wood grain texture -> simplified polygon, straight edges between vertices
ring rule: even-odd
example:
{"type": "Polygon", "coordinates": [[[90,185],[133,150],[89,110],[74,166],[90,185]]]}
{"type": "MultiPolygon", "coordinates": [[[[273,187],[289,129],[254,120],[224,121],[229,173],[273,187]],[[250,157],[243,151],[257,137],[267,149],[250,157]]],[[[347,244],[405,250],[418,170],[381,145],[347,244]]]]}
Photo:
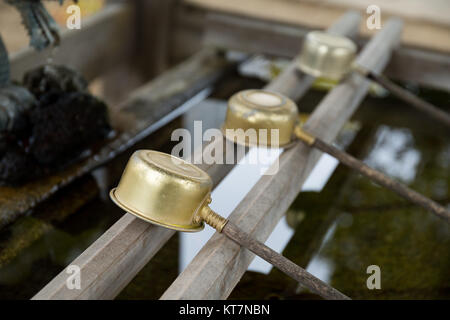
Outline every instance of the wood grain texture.
{"type": "MultiPolygon", "coordinates": [[[[126,214],[77,258],[71,263],[79,266],[83,275],[81,283],[83,290],[69,290],[66,285],[68,275],[64,270],[42,289],[33,299],[112,299],[122,290],[174,233],[170,230],[154,226],[138,219],[132,215],[126,214]]],[[[128,148],[138,141],[134,138],[142,139],[157,128],[151,125],[177,108],[185,101],[206,87],[212,85],[233,66],[209,50],[201,52],[132,93],[128,101],[122,104],[120,109],[124,116],[120,118],[122,130],[129,129],[124,134],[123,141],[115,148],[106,150],[114,151],[113,157],[119,152],[128,148]]],[[[201,167],[212,176],[214,182],[218,183],[233,166],[227,165],[210,167],[206,165],[201,167]]],[[[227,140],[212,142],[230,144],[227,140]]]]}
{"type": "Polygon", "coordinates": [[[232,222],[228,222],[221,232],[241,246],[246,248],[254,253],[280,270],[290,277],[298,281],[300,285],[307,288],[312,292],[328,300],[349,300],[351,299],[326,283],[325,283],[291,261],[255,239],[245,232],[244,232],[233,223],[232,222]]]}
{"type": "MultiPolygon", "coordinates": [[[[320,152],[312,149],[300,142],[280,155],[277,174],[263,176],[228,218],[250,235],[260,241],[265,241],[297,195],[301,189],[304,182],[319,159],[320,152]]],[[[221,234],[216,233],[207,243],[189,265],[166,291],[160,299],[226,299],[229,295],[243,274],[254,257],[252,253],[242,248],[233,241],[221,234]]],[[[342,127],[349,119],[367,93],[369,86],[368,81],[354,73],[329,93],[321,102],[312,114],[305,125],[304,129],[328,142],[333,141],[342,127]]],[[[385,26],[368,44],[357,58],[357,62],[377,72],[382,71],[388,61],[393,48],[399,43],[402,27],[401,21],[391,20],[385,26]]]]}
{"type": "MultiPolygon", "coordinates": [[[[159,227],[149,225],[127,214],[122,218],[72,263],[80,266],[83,274],[89,275],[82,282],[83,291],[68,290],[65,284],[68,275],[63,271],[41,290],[33,299],[111,299],[115,297],[166,242],[173,235],[172,231],[164,231],[159,227]]],[[[235,166],[230,164],[203,164],[198,166],[210,175],[216,184],[235,166]]],[[[337,22],[335,26],[342,32],[351,34],[353,29],[348,23],[347,16],[337,22]]],[[[296,82],[285,84],[284,89],[288,90],[291,85],[304,88],[300,95],[305,93],[310,83],[300,77],[296,82]]],[[[230,142],[224,139],[223,141],[216,141],[211,144],[224,143],[226,151],[230,142]]],[[[202,153],[206,149],[196,149],[192,158],[196,159],[196,154],[202,153]]],[[[352,18],[353,24],[358,23],[352,18]]],[[[208,145],[213,149],[215,145],[208,145]]],[[[228,156],[223,154],[224,159],[228,156]]]]}
{"type": "MultiPolygon", "coordinates": [[[[81,290],[69,290],[66,285],[68,275],[64,270],[60,273],[39,292],[34,296],[32,300],[69,300],[112,299],[117,296],[120,292],[175,233],[175,231],[157,226],[141,220],[127,213],[120,219],[87,249],[69,265],[79,265],[81,274],[81,290]]],[[[213,166],[205,165],[201,168],[210,174],[215,186],[219,183],[233,167],[231,165],[213,166]]],[[[222,141],[212,142],[213,144],[217,143],[230,144],[227,139],[222,141]]],[[[202,152],[196,149],[195,153],[202,152]]]]}

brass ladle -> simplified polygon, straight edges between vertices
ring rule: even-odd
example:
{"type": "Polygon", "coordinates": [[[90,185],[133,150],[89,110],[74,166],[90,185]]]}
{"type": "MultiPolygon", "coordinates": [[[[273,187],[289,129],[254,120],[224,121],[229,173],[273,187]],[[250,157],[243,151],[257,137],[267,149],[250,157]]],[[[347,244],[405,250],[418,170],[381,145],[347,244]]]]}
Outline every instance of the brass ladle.
{"type": "Polygon", "coordinates": [[[298,123],[298,108],[292,100],[280,94],[265,90],[244,90],[234,95],[229,99],[225,122],[222,127],[222,131],[225,137],[235,143],[249,146],[254,145],[272,147],[291,147],[297,139],[334,157],[346,165],[380,185],[395,192],[399,195],[416,204],[421,206],[450,223],[450,211],[434,201],[409,188],[403,184],[392,179],[380,172],[368,166],[359,160],[316,137],[304,131],[298,123]],[[257,134],[248,134],[254,132],[257,134]]]}
{"type": "Polygon", "coordinates": [[[298,59],[298,68],[305,73],[313,76],[331,80],[340,80],[345,76],[353,71],[355,71],[367,78],[378,83],[394,95],[417,109],[426,113],[436,120],[450,127],[450,115],[399,86],[394,83],[384,76],[375,73],[360,65],[355,63],[355,59],[357,47],[353,41],[348,38],[319,31],[313,31],[308,33],[305,39],[302,50],[298,59]]]}
{"type": "Polygon", "coordinates": [[[164,153],[147,150],[139,150],[132,155],[117,187],[110,192],[111,199],[120,207],[126,211],[148,222],[168,228],[188,232],[196,232],[202,230],[205,222],[234,241],[250,250],[288,275],[312,291],[327,299],[349,299],[349,298],[304,270],[286,258],[256,240],[232,223],[211,210],[209,206],[211,192],[213,184],[209,175],[197,167],[176,157],[164,153]]]}

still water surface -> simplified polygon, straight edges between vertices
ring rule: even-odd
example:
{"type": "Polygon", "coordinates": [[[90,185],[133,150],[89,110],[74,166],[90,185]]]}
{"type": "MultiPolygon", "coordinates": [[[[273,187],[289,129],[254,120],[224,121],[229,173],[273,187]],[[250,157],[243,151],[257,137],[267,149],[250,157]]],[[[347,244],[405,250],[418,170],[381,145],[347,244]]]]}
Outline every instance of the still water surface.
{"type": "MultiPolygon", "coordinates": [[[[297,198],[269,240],[271,246],[279,249],[286,256],[353,298],[372,299],[450,298],[450,230],[448,225],[434,216],[411,204],[330,160],[319,171],[329,173],[316,178],[324,180],[320,187],[305,189],[297,198]],[[366,268],[371,265],[378,265],[381,270],[381,290],[368,290],[366,268]]],[[[130,153],[128,152],[91,176],[81,179],[49,201],[39,206],[33,213],[0,231],[0,299],[30,298],[122,216],[123,212],[110,202],[107,196],[108,189],[116,183],[130,153]]],[[[381,99],[367,98],[353,119],[361,123],[357,134],[345,143],[349,152],[386,173],[402,181],[418,191],[446,205],[450,204],[450,141],[448,132],[390,97],[381,99]]],[[[167,244],[120,294],[119,299],[158,299],[198,249],[192,240],[184,241],[185,236],[176,235],[167,244]]],[[[269,266],[254,262],[229,298],[238,299],[301,299],[318,298],[306,292],[293,281],[269,266]]],[[[170,152],[175,143],[167,141],[173,129],[183,127],[192,130],[193,120],[203,120],[204,129],[218,127],[224,119],[223,95],[215,92],[213,100],[196,105],[188,113],[166,125],[136,147],[170,152]]],[[[323,92],[311,91],[300,103],[301,111],[310,111],[323,97],[323,92]]],[[[450,98],[448,94],[427,91],[420,93],[438,105],[448,104],[450,98]]],[[[242,81],[245,87],[262,86],[258,81],[242,81]]],[[[235,197],[224,191],[216,202],[235,197]]],[[[242,184],[242,175],[237,175],[235,185],[242,184]]]]}

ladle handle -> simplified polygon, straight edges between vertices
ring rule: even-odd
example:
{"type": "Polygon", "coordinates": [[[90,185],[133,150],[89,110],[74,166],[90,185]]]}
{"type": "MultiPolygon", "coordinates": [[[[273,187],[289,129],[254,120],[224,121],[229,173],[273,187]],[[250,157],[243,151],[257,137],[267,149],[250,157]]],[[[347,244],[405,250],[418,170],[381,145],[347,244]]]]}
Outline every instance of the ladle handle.
{"type": "Polygon", "coordinates": [[[251,251],[271,264],[276,267],[287,275],[291,277],[310,290],[326,299],[335,300],[349,300],[351,299],[326,283],[325,283],[291,261],[255,239],[232,223],[229,220],[222,230],[222,233],[229,237],[232,240],[251,251]]]}
{"type": "Polygon", "coordinates": [[[392,179],[380,172],[368,166],[361,161],[325,142],[319,138],[315,138],[313,143],[310,145],[336,158],[342,163],[355,170],[359,173],[367,177],[378,184],[396,193],[406,199],[430,211],[436,215],[450,223],[450,211],[443,206],[415,191],[409,188],[403,184],[392,179]]]}
{"type": "Polygon", "coordinates": [[[420,98],[407,90],[396,84],[390,80],[386,77],[367,70],[364,70],[356,68],[359,72],[364,74],[367,78],[376,82],[382,86],[395,96],[404,101],[408,103],[412,106],[421,111],[427,114],[432,118],[450,128],[450,115],[447,113],[428,102],[420,98]]]}

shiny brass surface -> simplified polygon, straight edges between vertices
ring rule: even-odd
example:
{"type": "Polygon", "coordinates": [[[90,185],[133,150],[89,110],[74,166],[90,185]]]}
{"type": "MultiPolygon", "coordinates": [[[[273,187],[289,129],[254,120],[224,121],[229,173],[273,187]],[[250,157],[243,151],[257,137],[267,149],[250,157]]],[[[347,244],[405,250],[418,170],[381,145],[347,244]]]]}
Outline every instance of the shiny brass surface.
{"type": "Polygon", "coordinates": [[[293,130],[298,121],[298,112],[296,104],[288,98],[280,94],[265,90],[245,90],[235,94],[229,99],[225,122],[222,128],[223,133],[226,138],[235,143],[250,146],[254,145],[272,147],[284,147],[291,143],[293,130]],[[276,131],[272,130],[277,130],[278,134],[278,139],[276,136],[276,131]]]}
{"type": "Polygon", "coordinates": [[[334,35],[319,31],[312,31],[306,36],[301,53],[298,59],[298,68],[307,74],[317,77],[333,80],[339,80],[344,76],[351,71],[352,65],[356,55],[357,47],[353,41],[345,37],[334,35]]]}
{"type": "Polygon", "coordinates": [[[208,174],[195,166],[183,160],[165,153],[148,150],[139,150],[132,155],[117,187],[111,191],[110,196],[117,205],[126,211],[146,221],[169,228],[181,231],[192,232],[201,231],[204,227],[203,220],[196,217],[209,202],[213,182],[208,174]]]}
{"type": "Polygon", "coordinates": [[[296,137],[310,146],[312,146],[313,145],[315,141],[315,137],[311,135],[306,132],[299,126],[297,126],[294,131],[296,137]]]}
{"type": "Polygon", "coordinates": [[[195,215],[194,221],[198,221],[199,222],[203,221],[215,229],[219,232],[222,232],[223,228],[224,228],[228,221],[228,220],[224,218],[212,210],[209,206],[206,205],[202,207],[202,208],[196,216],[195,215]]]}

